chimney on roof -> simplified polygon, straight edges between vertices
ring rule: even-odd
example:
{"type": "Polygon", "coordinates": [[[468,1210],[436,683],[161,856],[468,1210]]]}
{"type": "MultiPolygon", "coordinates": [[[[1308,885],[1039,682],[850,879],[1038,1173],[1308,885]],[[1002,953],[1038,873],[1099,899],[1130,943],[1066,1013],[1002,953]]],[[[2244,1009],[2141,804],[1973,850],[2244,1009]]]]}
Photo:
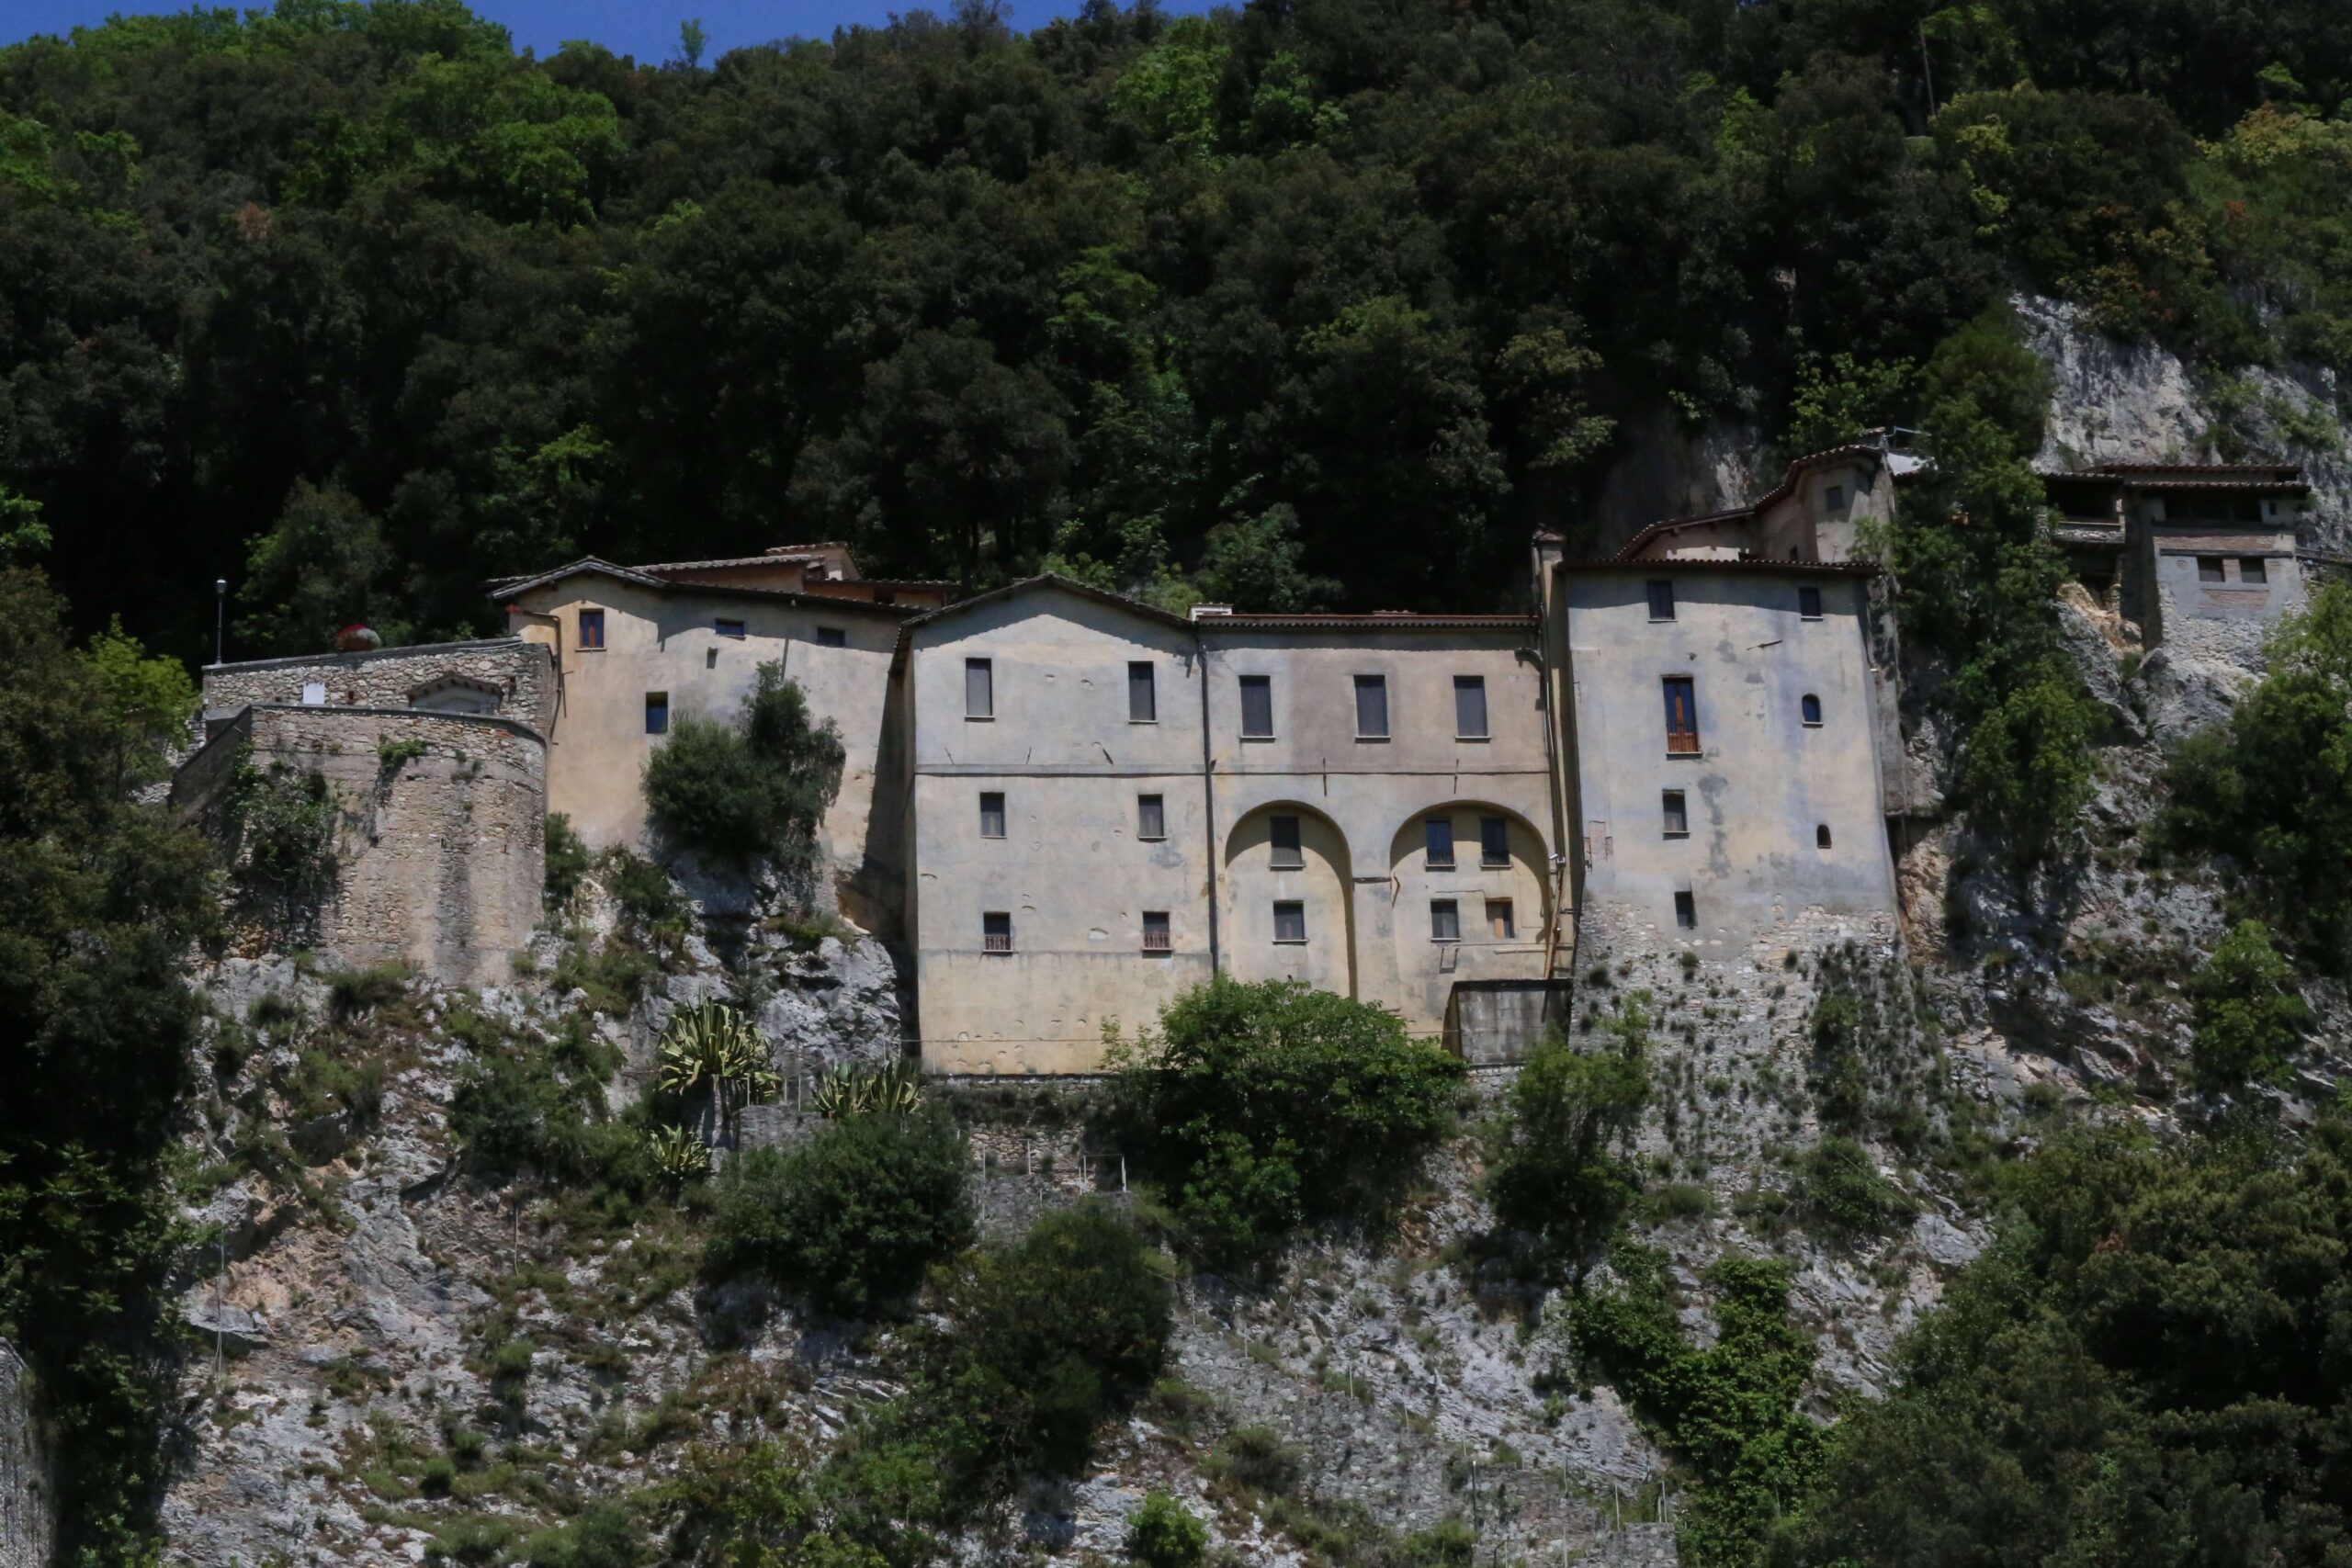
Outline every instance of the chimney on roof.
{"type": "Polygon", "coordinates": [[[1230,604],[1214,603],[1199,603],[1191,607],[1190,618],[1196,620],[1216,616],[1226,616],[1233,614],[1233,607],[1230,604]]]}

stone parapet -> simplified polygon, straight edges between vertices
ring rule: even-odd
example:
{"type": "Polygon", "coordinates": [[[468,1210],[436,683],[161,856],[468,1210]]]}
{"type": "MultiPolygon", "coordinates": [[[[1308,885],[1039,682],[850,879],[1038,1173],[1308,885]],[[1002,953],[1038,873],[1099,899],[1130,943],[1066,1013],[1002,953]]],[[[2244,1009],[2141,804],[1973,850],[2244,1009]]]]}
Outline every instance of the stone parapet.
{"type": "Polygon", "coordinates": [[[225,716],[253,704],[407,709],[420,699],[458,689],[481,692],[500,716],[519,720],[545,736],[550,732],[556,708],[556,675],[547,648],[518,637],[341,653],[309,655],[207,667],[203,671],[203,695],[207,715],[225,716]]]}

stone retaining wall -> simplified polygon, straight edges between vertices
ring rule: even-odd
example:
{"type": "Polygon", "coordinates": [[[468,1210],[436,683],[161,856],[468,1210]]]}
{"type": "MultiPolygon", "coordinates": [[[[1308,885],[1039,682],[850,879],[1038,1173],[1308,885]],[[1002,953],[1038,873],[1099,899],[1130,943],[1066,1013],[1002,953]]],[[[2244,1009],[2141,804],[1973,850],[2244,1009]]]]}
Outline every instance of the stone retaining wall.
{"type": "Polygon", "coordinates": [[[547,649],[516,637],[352,652],[313,655],[212,666],[202,672],[206,713],[223,717],[249,705],[303,705],[306,686],[319,687],[325,706],[408,709],[416,695],[446,682],[469,682],[496,693],[500,716],[520,720],[544,736],[550,734],[556,707],[556,677],[547,649]]]}

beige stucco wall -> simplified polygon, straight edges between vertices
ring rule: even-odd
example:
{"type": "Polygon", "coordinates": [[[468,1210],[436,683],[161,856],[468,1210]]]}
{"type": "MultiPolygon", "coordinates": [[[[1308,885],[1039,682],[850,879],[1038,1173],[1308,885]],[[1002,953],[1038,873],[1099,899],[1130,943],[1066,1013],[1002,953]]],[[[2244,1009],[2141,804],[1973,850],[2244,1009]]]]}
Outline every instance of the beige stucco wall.
{"type": "Polygon", "coordinates": [[[1047,587],[915,627],[908,670],[915,879],[911,901],[923,1062],[934,1072],[1079,1072],[1098,1066],[1102,1023],[1149,1024],[1165,1000],[1209,976],[1205,795],[1201,784],[1198,668],[1188,629],[1047,587]],[[1128,720],[1127,664],[1137,660],[1156,664],[1157,722],[1128,720]],[[966,660],[992,660],[993,716],[966,716],[966,660]],[[1137,795],[1162,795],[1168,836],[1156,843],[1137,840],[1137,795]],[[1140,951],[1142,912],[1170,913],[1172,952],[1150,955],[1140,951]],[[978,797],[985,791],[1006,795],[1007,838],[980,838],[978,797]],[[992,910],[1012,915],[1013,952],[984,953],[982,916],[992,910]]]}
{"type": "Polygon", "coordinates": [[[893,647],[902,615],[847,601],[820,604],[689,588],[662,592],[586,573],[520,595],[509,618],[517,634],[560,651],[548,767],[549,809],[563,813],[591,846],[628,845],[649,850],[642,773],[661,738],[645,732],[646,696],[666,692],[672,721],[684,713],[733,723],[763,662],[777,662],[800,687],[815,716],[835,722],[846,753],[840,792],[820,830],[848,913],[868,924],[896,908],[899,864],[893,816],[885,812],[877,834],[872,810],[893,647]],[[605,643],[601,650],[580,648],[577,615],[587,607],[605,612],[605,643]],[[743,637],[721,637],[714,627],[720,617],[744,622],[743,637]],[[845,646],[826,648],[816,641],[820,626],[841,629],[845,646]]]}
{"type": "Polygon", "coordinates": [[[322,686],[325,705],[408,708],[414,695],[447,680],[475,682],[500,694],[498,712],[546,733],[554,713],[555,693],[552,666],[545,650],[518,637],[391,648],[370,651],[302,656],[207,667],[201,673],[206,713],[223,718],[250,704],[302,704],[306,684],[322,686]]]}
{"type": "Polygon", "coordinates": [[[545,748],[537,733],[514,720],[371,708],[254,705],[251,761],[265,773],[277,766],[324,777],[341,808],[336,888],[321,918],[320,946],[347,966],[401,961],[447,984],[484,985],[508,978],[512,956],[528,943],[540,918],[544,880],[545,748]],[[383,746],[421,742],[424,753],[384,766],[383,746]]]}
{"type": "Polygon", "coordinates": [[[1678,571],[1676,620],[1651,622],[1639,565],[1619,570],[1566,571],[1561,590],[1573,710],[1580,963],[1624,950],[1690,948],[1708,960],[1744,956],[1758,938],[1812,915],[1883,913],[1895,908],[1894,877],[1883,823],[1862,578],[1732,570],[1678,571]],[[1662,680],[1674,674],[1693,678],[1702,754],[1691,758],[1668,755],[1662,680]],[[1669,788],[1685,793],[1689,836],[1664,836],[1660,797],[1669,788]],[[1821,587],[1825,616],[1802,619],[1795,590],[1806,581],[1821,587]],[[1694,893],[1698,928],[1676,929],[1675,891],[1694,893]],[[1821,727],[1803,725],[1800,699],[1809,692],[1822,700],[1821,727]],[[1831,848],[1816,848],[1816,826],[1831,828],[1831,848]]]}
{"type": "Polygon", "coordinates": [[[1352,626],[1327,630],[1261,627],[1204,621],[1210,678],[1210,734],[1221,845],[1217,863],[1226,970],[1243,979],[1289,976],[1395,1010],[1416,1034],[1442,1035],[1447,994],[1455,979],[1544,977],[1551,811],[1534,623],[1498,628],[1352,626]],[[1383,742],[1355,735],[1354,676],[1376,673],[1387,681],[1390,737],[1383,742]],[[1272,677],[1275,737],[1269,740],[1241,739],[1239,680],[1244,674],[1272,677]],[[1486,680],[1489,739],[1467,741],[1455,737],[1453,678],[1475,674],[1486,680]],[[1270,866],[1266,820],[1279,810],[1301,815],[1305,871],[1278,871],[1270,866]],[[1424,866],[1422,819],[1441,812],[1455,818],[1457,870],[1433,873],[1424,866]],[[1479,866],[1478,817],[1500,814],[1510,825],[1511,863],[1492,870],[1479,866]],[[1272,904],[1295,899],[1307,904],[1306,948],[1273,942],[1272,904]],[[1430,899],[1454,896],[1464,931],[1459,944],[1430,941],[1430,899]],[[1517,939],[1499,942],[1487,936],[1483,901],[1490,895],[1512,899],[1517,939]]]}

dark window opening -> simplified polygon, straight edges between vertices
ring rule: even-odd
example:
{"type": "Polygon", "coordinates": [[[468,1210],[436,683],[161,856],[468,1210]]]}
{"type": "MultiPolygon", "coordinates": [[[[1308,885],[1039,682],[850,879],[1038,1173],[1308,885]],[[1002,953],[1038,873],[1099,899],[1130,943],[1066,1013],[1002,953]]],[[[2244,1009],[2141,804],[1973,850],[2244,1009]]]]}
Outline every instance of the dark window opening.
{"type": "Polygon", "coordinates": [[[1242,725],[1241,732],[1243,739],[1272,739],[1274,733],[1272,704],[1271,677],[1260,675],[1246,675],[1239,678],[1242,725]]]}
{"type": "Polygon", "coordinates": [[[1803,724],[1807,727],[1819,727],[1823,722],[1821,703],[1817,694],[1806,694],[1801,697],[1801,716],[1803,724]]]}
{"type": "Polygon", "coordinates": [[[578,646],[582,649],[603,649],[605,645],[605,611],[599,610],[582,610],[578,615],[578,646]]]}
{"type": "Polygon", "coordinates": [[[1456,676],[1454,680],[1457,739],[1484,739],[1488,738],[1488,719],[1486,690],[1483,676],[1456,676]]]}
{"type": "Polygon", "coordinates": [[[1826,850],[1832,847],[1832,836],[1830,828],[1825,823],[1816,826],[1816,848],[1826,850]]]}
{"type": "Polygon", "coordinates": [[[1458,904],[1454,899],[1431,900],[1430,908],[1431,941],[1441,942],[1454,942],[1460,940],[1458,904]]]}
{"type": "Polygon", "coordinates": [[[1486,901],[1487,917],[1491,937],[1497,941],[1516,941],[1516,930],[1512,900],[1506,898],[1490,898],[1486,901]]]}
{"type": "Polygon", "coordinates": [[[966,695],[967,718],[985,719],[993,717],[992,660],[986,659],[967,659],[966,663],[966,695]]]}
{"type": "Polygon", "coordinates": [[[1675,916],[1678,928],[1685,930],[1696,929],[1695,896],[1690,891],[1678,891],[1674,896],[1675,916]]]}
{"type": "Polygon", "coordinates": [[[718,637],[740,640],[746,637],[746,623],[740,619],[718,618],[713,625],[718,637]]]}
{"type": "Polygon", "coordinates": [[[1822,592],[1816,586],[1804,586],[1798,589],[1800,616],[1804,619],[1820,619],[1823,615],[1822,592]]]}
{"type": "Polygon", "coordinates": [[[1304,863],[1299,818],[1294,815],[1275,815],[1270,818],[1271,863],[1274,869],[1300,869],[1304,863]]]}
{"type": "Polygon", "coordinates": [[[1480,820],[1481,839],[1481,864],[1486,867],[1500,867],[1510,863],[1508,820],[1499,817],[1482,817],[1480,820]]]}
{"type": "Polygon", "coordinates": [[[1676,619],[1676,605],[1673,583],[1667,580],[1650,580],[1646,584],[1649,615],[1653,621],[1664,621],[1676,619]]]}
{"type": "Polygon", "coordinates": [[[1689,829],[1685,792],[1679,790],[1670,790],[1662,792],[1662,807],[1663,831],[1666,836],[1687,836],[1689,829]]]}
{"type": "Polygon", "coordinates": [[[1453,820],[1449,818],[1432,818],[1425,820],[1425,863],[1429,869],[1453,869],[1455,863],[1455,855],[1453,820]]]}
{"type": "Polygon", "coordinates": [[[2199,557],[2196,558],[2199,581],[2217,583],[2224,581],[2226,576],[2223,558],[2214,557],[2199,557]]]}
{"type": "Polygon", "coordinates": [[[1148,661],[1133,661],[1128,664],[1129,718],[1131,723],[1148,723],[1157,722],[1155,666],[1148,661]]]}
{"type": "Polygon", "coordinates": [[[983,916],[983,951],[996,954],[1012,952],[1012,925],[1011,912],[986,912],[983,916]]]}
{"type": "Polygon", "coordinates": [[[1696,715],[1694,682],[1691,677],[1664,677],[1663,686],[1668,755],[1697,755],[1701,750],[1696,715]]]}
{"type": "Polygon", "coordinates": [[[2241,581],[2258,583],[2267,582],[2267,563],[2263,558],[2242,558],[2239,564],[2241,581]]]}
{"type": "Polygon", "coordinates": [[[645,697],[645,732],[650,735],[662,735],[667,732],[670,703],[666,693],[648,693],[645,697]]]}
{"type": "Polygon", "coordinates": [[[1274,941],[1278,943],[1305,943],[1306,937],[1304,902],[1278,901],[1272,905],[1274,941]]]}
{"type": "Polygon", "coordinates": [[[846,647],[846,634],[843,628],[820,626],[816,630],[816,644],[820,647],[838,648],[846,647]]]}
{"type": "Polygon", "coordinates": [[[979,795],[979,832],[984,839],[1002,839],[1006,837],[1005,795],[998,792],[984,792],[979,795]]]}
{"type": "Polygon", "coordinates": [[[1145,911],[1142,917],[1142,950],[1147,953],[1166,953],[1171,951],[1171,937],[1169,913],[1164,911],[1145,911]]]}
{"type": "Polygon", "coordinates": [[[1356,733],[1359,739],[1386,739],[1389,734],[1386,686],[1385,677],[1380,675],[1356,675],[1354,679],[1356,733]]]}
{"type": "Polygon", "coordinates": [[[1147,840],[1165,840],[1166,835],[1164,797],[1159,794],[1138,795],[1138,838],[1147,840]]]}

